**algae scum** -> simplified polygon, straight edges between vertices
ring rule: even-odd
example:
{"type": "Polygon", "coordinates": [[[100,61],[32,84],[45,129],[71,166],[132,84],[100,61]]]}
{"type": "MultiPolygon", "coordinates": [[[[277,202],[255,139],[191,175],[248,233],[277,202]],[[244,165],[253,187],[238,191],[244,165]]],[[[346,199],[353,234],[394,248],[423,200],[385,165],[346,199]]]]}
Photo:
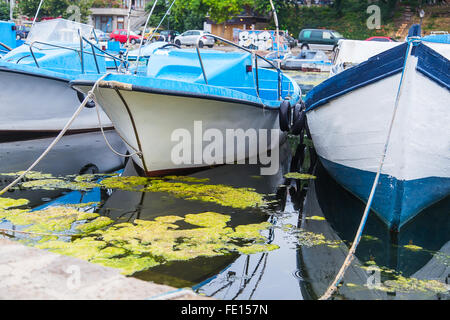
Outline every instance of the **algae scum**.
{"type": "MultiPolygon", "coordinates": [[[[240,188],[212,183],[208,180],[182,176],[169,176],[158,178],[123,176],[116,174],[93,174],[59,177],[32,171],[16,188],[26,192],[57,191],[60,196],[75,194],[76,201],[55,201],[34,209],[27,199],[0,197],[0,229],[7,236],[14,237],[25,244],[60,254],[71,256],[105,266],[119,269],[124,275],[132,275],[142,271],[169,266],[174,263],[186,263],[201,259],[235,257],[241,255],[261,255],[276,251],[280,248],[269,235],[277,230],[281,231],[286,241],[294,248],[325,248],[333,251],[346,250],[351,244],[346,241],[328,239],[323,234],[299,228],[290,223],[283,223],[283,212],[275,212],[271,206],[275,201],[251,188],[240,188]],[[88,197],[80,202],[80,195],[96,194],[95,192],[142,194],[155,194],[155,198],[181,201],[179,205],[187,204],[183,211],[171,212],[163,206],[159,214],[151,217],[126,219],[122,216],[112,218],[101,212],[105,205],[102,197],[88,197]],[[267,218],[277,216],[277,222],[267,218]]],[[[417,292],[424,295],[449,292],[447,286],[440,281],[419,279],[404,276],[394,270],[378,266],[374,261],[368,261],[360,268],[378,272],[390,279],[371,289],[383,292],[417,292]]],[[[368,290],[366,283],[344,282],[344,286],[356,292],[368,290]]],[[[323,216],[310,215],[304,217],[305,222],[318,225],[328,223],[323,216]]],[[[446,253],[428,252],[440,262],[449,265],[450,258],[446,253]]],[[[285,178],[302,180],[316,178],[306,174],[288,174],[285,178]]],[[[410,243],[403,248],[412,252],[422,252],[427,250],[410,243]]],[[[362,242],[381,242],[378,238],[364,234],[362,242]]],[[[14,178],[21,173],[0,174],[14,178]]]]}
{"type": "MultiPolygon", "coordinates": [[[[207,212],[188,214],[183,216],[167,215],[157,217],[150,221],[136,219],[132,222],[121,223],[110,218],[94,212],[101,204],[96,202],[61,205],[35,210],[25,208],[29,200],[0,198],[0,218],[8,221],[19,228],[20,234],[27,235],[21,241],[29,245],[119,269],[127,275],[172,261],[183,261],[201,257],[212,257],[235,252],[249,254],[277,249],[276,245],[270,244],[262,233],[272,226],[267,222],[231,227],[231,216],[216,212],[207,212]]],[[[176,198],[217,204],[223,207],[242,209],[259,207],[263,208],[266,204],[264,197],[251,189],[207,184],[208,179],[170,176],[158,179],[141,177],[123,177],[116,175],[91,175],[59,177],[32,172],[19,187],[23,189],[54,190],[58,189],[87,191],[97,188],[144,192],[157,192],[170,194],[176,198]]],[[[13,173],[2,176],[15,176],[21,173],[13,173]]]]}

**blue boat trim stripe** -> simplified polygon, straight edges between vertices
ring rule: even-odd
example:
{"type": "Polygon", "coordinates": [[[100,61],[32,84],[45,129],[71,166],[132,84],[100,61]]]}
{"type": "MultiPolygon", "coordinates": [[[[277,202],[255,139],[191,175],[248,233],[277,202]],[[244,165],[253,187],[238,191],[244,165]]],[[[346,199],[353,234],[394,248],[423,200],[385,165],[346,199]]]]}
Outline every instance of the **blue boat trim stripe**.
{"type": "MultiPolygon", "coordinates": [[[[405,43],[379,54],[356,66],[348,69],[324,81],[309,92],[305,100],[306,111],[309,111],[329,102],[329,101],[352,91],[392,76],[402,71],[403,69],[404,56],[407,48],[407,43],[405,43]]],[[[413,48],[412,54],[418,57],[418,61],[416,70],[438,84],[450,90],[450,61],[426,45],[421,43],[413,48]]]]}
{"type": "MultiPolygon", "coordinates": [[[[427,177],[411,180],[400,180],[390,175],[382,174],[373,200],[372,209],[390,229],[398,230],[423,210],[433,204],[447,197],[450,191],[450,178],[446,177],[427,177]],[[423,190],[428,190],[428,192],[424,197],[423,190]]],[[[371,186],[376,173],[345,166],[319,156],[321,162],[330,175],[334,179],[347,190],[364,202],[367,201],[371,186]]]]}
{"type": "MultiPolygon", "coordinates": [[[[221,96],[201,94],[188,92],[179,91],[163,89],[152,88],[143,86],[132,85],[132,91],[158,94],[184,97],[202,99],[229,102],[244,104],[251,106],[278,112],[279,107],[275,107],[265,106],[263,104],[250,101],[233,98],[229,98],[221,96]]],[[[96,81],[75,80],[70,82],[71,87],[80,86],[88,86],[92,87],[96,81]]]]}
{"type": "Polygon", "coordinates": [[[406,43],[383,52],[370,58],[366,61],[344,71],[324,81],[309,92],[305,100],[306,111],[310,110],[326,103],[330,100],[345,94],[360,87],[376,82],[400,72],[403,68],[405,54],[408,46],[406,43]]]}
{"type": "Polygon", "coordinates": [[[434,50],[427,46],[421,43],[416,47],[415,54],[418,57],[417,70],[426,76],[440,85],[450,90],[450,61],[440,54],[434,50]]]}
{"type": "MultiPolygon", "coordinates": [[[[0,72],[4,72],[20,74],[31,76],[35,77],[42,78],[59,81],[69,83],[70,80],[65,78],[48,75],[44,73],[36,73],[23,70],[18,70],[2,67],[4,66],[0,66],[0,72]]],[[[41,69],[36,69],[39,70],[41,69]]]]}
{"type": "Polygon", "coordinates": [[[383,79],[391,76],[401,72],[403,68],[400,68],[393,70],[383,75],[370,79],[366,81],[345,89],[341,91],[326,97],[309,105],[306,110],[307,111],[308,111],[326,103],[333,99],[350,92],[352,91],[368,85],[379,81],[383,79]]]}

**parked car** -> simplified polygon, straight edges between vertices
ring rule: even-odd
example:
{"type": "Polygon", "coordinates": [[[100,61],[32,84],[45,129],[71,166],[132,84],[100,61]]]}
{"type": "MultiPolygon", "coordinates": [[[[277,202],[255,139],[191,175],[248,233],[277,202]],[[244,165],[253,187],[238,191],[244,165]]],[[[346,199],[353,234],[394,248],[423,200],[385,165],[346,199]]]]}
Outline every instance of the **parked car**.
{"type": "Polygon", "coordinates": [[[180,35],[181,34],[177,31],[173,30],[163,30],[162,32],[161,30],[159,37],[158,36],[158,41],[163,41],[167,42],[172,43],[176,37],[180,35]]]}
{"type": "MultiPolygon", "coordinates": [[[[151,42],[157,41],[160,35],[161,34],[156,31],[156,28],[152,27],[151,27],[146,30],[147,31],[144,36],[144,38],[147,42],[149,39],[151,35],[152,37],[151,42]]],[[[135,34],[141,36],[143,32],[143,27],[142,27],[138,30],[134,31],[135,34]]]]}
{"type": "Polygon", "coordinates": [[[211,37],[207,37],[207,35],[211,33],[208,32],[199,30],[189,30],[187,31],[186,31],[180,35],[175,37],[174,42],[175,44],[180,45],[195,46],[200,35],[201,36],[202,36],[200,41],[199,42],[199,47],[201,48],[206,45],[207,46],[211,48],[213,47],[215,43],[215,39],[211,37]]]}
{"type": "Polygon", "coordinates": [[[25,39],[26,39],[30,31],[30,27],[22,25],[18,25],[17,27],[16,25],[16,40],[25,39]]]}
{"type": "MultiPolygon", "coordinates": [[[[110,39],[112,39],[121,43],[126,43],[127,41],[127,30],[125,29],[115,29],[110,35],[110,39]]],[[[130,38],[129,42],[133,45],[136,44],[140,42],[142,37],[134,32],[130,30],[129,40],[130,38]]]]}
{"type": "Polygon", "coordinates": [[[371,41],[388,42],[396,42],[396,40],[390,37],[382,36],[374,36],[369,38],[368,38],[364,41],[371,41]]]}
{"type": "Polygon", "coordinates": [[[339,40],[345,38],[341,34],[333,30],[317,29],[303,29],[299,34],[299,45],[301,49],[323,50],[332,50],[336,47],[339,40]]]}

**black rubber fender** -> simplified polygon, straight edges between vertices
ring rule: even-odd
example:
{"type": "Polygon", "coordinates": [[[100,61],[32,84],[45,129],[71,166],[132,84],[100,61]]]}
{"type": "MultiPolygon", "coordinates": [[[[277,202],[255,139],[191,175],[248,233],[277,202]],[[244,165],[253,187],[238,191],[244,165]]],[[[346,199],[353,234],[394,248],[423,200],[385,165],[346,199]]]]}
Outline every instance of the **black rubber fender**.
{"type": "MultiPolygon", "coordinates": [[[[76,91],[77,92],[77,96],[81,104],[84,101],[85,97],[85,96],[82,92],[76,91]]],[[[85,107],[88,108],[94,108],[95,106],[95,102],[93,100],[89,100],[86,104],[85,107]]]]}
{"type": "Polygon", "coordinates": [[[296,135],[300,135],[303,131],[306,125],[306,112],[303,110],[301,110],[296,118],[296,119],[291,129],[291,134],[296,135]]]}
{"type": "Polygon", "coordinates": [[[291,106],[289,100],[285,100],[281,102],[279,110],[279,122],[281,131],[286,132],[290,130],[291,124],[291,106]]]}
{"type": "Polygon", "coordinates": [[[300,113],[302,109],[302,105],[301,103],[297,103],[293,108],[292,115],[292,126],[296,122],[300,115],[300,113]]]}

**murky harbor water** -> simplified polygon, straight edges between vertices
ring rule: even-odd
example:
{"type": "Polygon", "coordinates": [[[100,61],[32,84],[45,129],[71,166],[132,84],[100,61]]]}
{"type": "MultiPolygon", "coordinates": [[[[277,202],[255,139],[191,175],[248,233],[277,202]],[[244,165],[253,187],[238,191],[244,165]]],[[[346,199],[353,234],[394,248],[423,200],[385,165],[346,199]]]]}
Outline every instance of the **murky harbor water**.
{"type": "MultiPolygon", "coordinates": [[[[28,199],[27,203],[0,206],[0,228],[27,232],[5,232],[0,236],[120,269],[126,274],[141,279],[178,287],[191,287],[198,293],[220,299],[316,299],[325,291],[342,264],[360,221],[365,205],[337,184],[317,162],[310,166],[308,159],[303,169],[315,175],[313,179],[287,179],[296,140],[290,137],[280,148],[280,171],[274,176],[261,176],[258,165],[225,165],[198,172],[187,177],[169,177],[162,179],[139,179],[132,162],[127,162],[111,153],[98,132],[66,136],[35,170],[48,175],[30,176],[15,189],[3,196],[12,199],[28,199]],[[23,220],[22,212],[36,213],[32,220],[23,220]],[[67,221],[67,210],[82,211],[67,221]],[[66,211],[52,211],[52,207],[64,207],[66,211]],[[51,223],[60,218],[58,225],[51,223]]],[[[397,234],[391,234],[373,212],[370,216],[356,258],[335,298],[342,299],[447,299],[450,268],[450,199],[447,198],[424,211],[397,234]]],[[[0,182],[3,187],[14,178],[14,173],[25,169],[51,143],[51,138],[0,142],[0,182]]],[[[292,74],[305,87],[316,85],[323,75],[292,74]]],[[[116,150],[126,152],[118,136],[110,130],[108,137],[116,150]]]]}

